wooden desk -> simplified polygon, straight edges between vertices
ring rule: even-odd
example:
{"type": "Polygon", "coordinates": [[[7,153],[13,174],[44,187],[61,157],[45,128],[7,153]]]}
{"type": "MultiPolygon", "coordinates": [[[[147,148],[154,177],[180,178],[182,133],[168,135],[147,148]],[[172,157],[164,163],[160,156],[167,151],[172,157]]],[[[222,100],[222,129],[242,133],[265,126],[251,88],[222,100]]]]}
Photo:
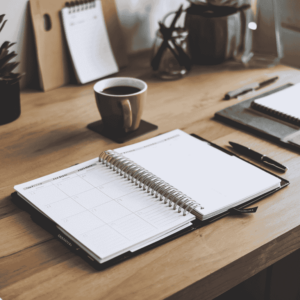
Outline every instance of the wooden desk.
{"type": "Polygon", "coordinates": [[[20,118],[14,122],[0,127],[1,146],[0,151],[0,297],[4,299],[156,299],[169,297],[173,299],[212,299],[300,248],[300,203],[299,199],[300,185],[300,155],[211,119],[215,112],[227,106],[235,104],[238,100],[222,101],[225,92],[250,82],[264,79],[272,74],[281,76],[278,82],[262,91],[290,82],[300,82],[300,72],[284,66],[266,70],[245,70],[231,63],[209,67],[194,67],[189,76],[181,80],[166,82],[160,81],[150,75],[148,58],[141,55],[131,61],[129,68],[120,72],[120,76],[135,76],[147,81],[149,87],[148,98],[143,118],[159,126],[158,130],[128,143],[134,143],[180,127],[188,133],[195,133],[222,146],[227,146],[229,140],[241,142],[269,155],[288,166],[290,170],[282,176],[291,181],[291,185],[259,203],[259,210],[255,215],[227,217],[192,233],[102,272],[97,272],[79,257],[73,254],[53,237],[31,221],[28,214],[15,207],[9,199],[14,185],[45,175],[98,156],[101,151],[121,146],[85,128],[87,124],[99,118],[91,84],[83,86],[68,86],[45,93],[36,91],[26,91],[22,93],[22,113],[20,118]]]}

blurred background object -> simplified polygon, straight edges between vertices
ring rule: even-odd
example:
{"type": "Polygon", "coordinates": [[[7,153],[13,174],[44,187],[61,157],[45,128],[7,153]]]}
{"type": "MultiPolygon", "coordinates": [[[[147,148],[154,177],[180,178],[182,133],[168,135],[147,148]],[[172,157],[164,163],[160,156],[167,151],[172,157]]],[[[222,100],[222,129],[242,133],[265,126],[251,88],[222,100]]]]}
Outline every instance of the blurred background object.
{"type": "MultiPolygon", "coordinates": [[[[169,40],[172,46],[167,46],[164,50],[162,54],[159,62],[157,68],[153,69],[158,77],[162,79],[170,80],[174,79],[178,79],[187,74],[190,69],[190,61],[186,65],[182,58],[182,53],[188,55],[187,40],[188,35],[188,31],[183,28],[178,28],[173,30],[171,38],[169,40]],[[174,45],[176,43],[176,48],[180,48],[181,53],[178,53],[174,45]]],[[[162,32],[158,29],[156,36],[154,44],[151,55],[152,60],[157,57],[159,51],[167,38],[165,38],[162,32]]]]}
{"type": "Polygon", "coordinates": [[[250,2],[248,1],[196,0],[190,0],[190,6],[187,10],[186,19],[186,26],[189,31],[189,38],[190,50],[193,62],[197,64],[217,64],[229,59],[234,59],[242,63],[247,67],[270,67],[278,64],[283,55],[281,40],[280,35],[276,0],[258,0],[250,2]]]}
{"type": "Polygon", "coordinates": [[[279,63],[283,56],[283,52],[279,27],[279,18],[276,0],[257,0],[252,7],[252,14],[245,19],[246,23],[247,38],[245,41],[245,51],[241,58],[242,62],[248,67],[271,67],[279,63]]]}
{"type": "Polygon", "coordinates": [[[177,22],[182,14],[183,10],[181,5],[178,11],[167,14],[159,24],[159,29],[156,34],[156,38],[152,49],[151,60],[151,64],[152,68],[155,72],[158,77],[167,80],[178,79],[187,74],[191,67],[191,61],[188,50],[188,43],[187,39],[188,35],[188,31],[183,27],[178,27],[177,22]],[[166,20],[171,14],[175,14],[169,27],[166,26],[166,20]]]}
{"type": "MultiPolygon", "coordinates": [[[[128,54],[134,53],[148,49],[152,47],[158,27],[157,23],[169,12],[177,9],[182,4],[186,7],[190,4],[185,0],[116,0],[116,4],[118,13],[127,44],[127,50],[128,54]]],[[[22,77],[20,83],[22,90],[26,87],[32,87],[36,88],[38,81],[38,72],[32,26],[30,17],[28,0],[11,0],[9,1],[0,1],[0,8],[1,14],[6,14],[7,19],[16,21],[7,24],[1,35],[1,41],[10,40],[19,42],[11,48],[18,53],[15,61],[20,61],[20,65],[16,68],[16,72],[26,73],[26,76],[22,77]]],[[[296,0],[285,0],[283,1],[278,1],[279,27],[284,53],[281,63],[296,67],[300,67],[300,1],[296,0]]],[[[211,0],[213,5],[217,5],[216,1],[221,4],[225,0],[211,0]]],[[[235,4],[229,0],[229,4],[240,6],[240,1],[234,1],[235,4]]],[[[267,19],[269,12],[265,12],[267,19]]]]}
{"type": "Polygon", "coordinates": [[[242,21],[240,11],[236,7],[224,6],[218,6],[203,4],[199,5],[192,2],[190,6],[187,10],[186,15],[185,25],[189,33],[189,47],[193,63],[205,65],[212,64],[217,64],[231,58],[235,58],[243,42],[242,33],[242,21]]]}
{"type": "Polygon", "coordinates": [[[189,0],[189,2],[196,5],[200,5],[207,4],[217,6],[223,6],[238,7],[236,8],[241,7],[245,5],[249,5],[251,4],[251,0],[189,0]]]}

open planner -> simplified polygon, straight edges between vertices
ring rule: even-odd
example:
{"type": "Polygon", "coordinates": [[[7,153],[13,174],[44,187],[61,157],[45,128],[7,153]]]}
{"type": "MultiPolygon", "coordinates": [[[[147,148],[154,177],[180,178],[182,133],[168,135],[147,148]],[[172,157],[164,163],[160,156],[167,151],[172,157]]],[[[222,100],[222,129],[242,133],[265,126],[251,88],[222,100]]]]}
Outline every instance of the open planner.
{"type": "Polygon", "coordinates": [[[281,178],[265,171],[239,158],[228,151],[199,138],[187,134],[180,130],[175,130],[142,142],[116,149],[102,152],[99,157],[43,177],[15,186],[14,200],[19,203],[23,203],[32,216],[33,220],[55,235],[74,251],[78,251],[97,268],[101,269],[140,253],[193,230],[228,213],[231,209],[244,207],[286,186],[288,182],[281,178]]]}

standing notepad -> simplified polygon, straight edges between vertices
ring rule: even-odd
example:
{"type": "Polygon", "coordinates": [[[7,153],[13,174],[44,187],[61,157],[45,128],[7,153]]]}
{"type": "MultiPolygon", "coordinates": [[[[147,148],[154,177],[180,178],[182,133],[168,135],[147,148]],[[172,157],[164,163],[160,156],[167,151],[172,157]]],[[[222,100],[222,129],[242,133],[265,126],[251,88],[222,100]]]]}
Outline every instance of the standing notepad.
{"type": "Polygon", "coordinates": [[[62,20],[66,38],[72,60],[75,73],[78,83],[83,84],[118,72],[118,66],[114,57],[107,32],[103,14],[101,2],[97,0],[90,2],[66,7],[62,9],[62,20]]]}

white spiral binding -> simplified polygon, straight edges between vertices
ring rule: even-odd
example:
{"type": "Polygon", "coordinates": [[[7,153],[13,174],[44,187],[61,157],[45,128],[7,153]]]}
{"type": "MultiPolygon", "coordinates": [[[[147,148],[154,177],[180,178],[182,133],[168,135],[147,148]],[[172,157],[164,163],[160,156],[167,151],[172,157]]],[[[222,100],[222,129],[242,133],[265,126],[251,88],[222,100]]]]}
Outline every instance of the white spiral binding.
{"type": "Polygon", "coordinates": [[[69,8],[69,13],[73,13],[78,12],[84,10],[90,9],[96,6],[95,0],[81,0],[79,1],[73,1],[67,2],[66,1],[65,6],[69,8]]]}
{"type": "Polygon", "coordinates": [[[201,205],[169,184],[129,159],[118,153],[112,150],[108,150],[101,153],[99,157],[99,161],[106,166],[130,181],[134,184],[145,190],[156,198],[158,198],[170,207],[173,205],[173,209],[176,210],[177,209],[179,214],[183,209],[183,215],[185,216],[187,212],[191,213],[195,208],[200,207],[200,209],[205,209],[201,205]]]}

